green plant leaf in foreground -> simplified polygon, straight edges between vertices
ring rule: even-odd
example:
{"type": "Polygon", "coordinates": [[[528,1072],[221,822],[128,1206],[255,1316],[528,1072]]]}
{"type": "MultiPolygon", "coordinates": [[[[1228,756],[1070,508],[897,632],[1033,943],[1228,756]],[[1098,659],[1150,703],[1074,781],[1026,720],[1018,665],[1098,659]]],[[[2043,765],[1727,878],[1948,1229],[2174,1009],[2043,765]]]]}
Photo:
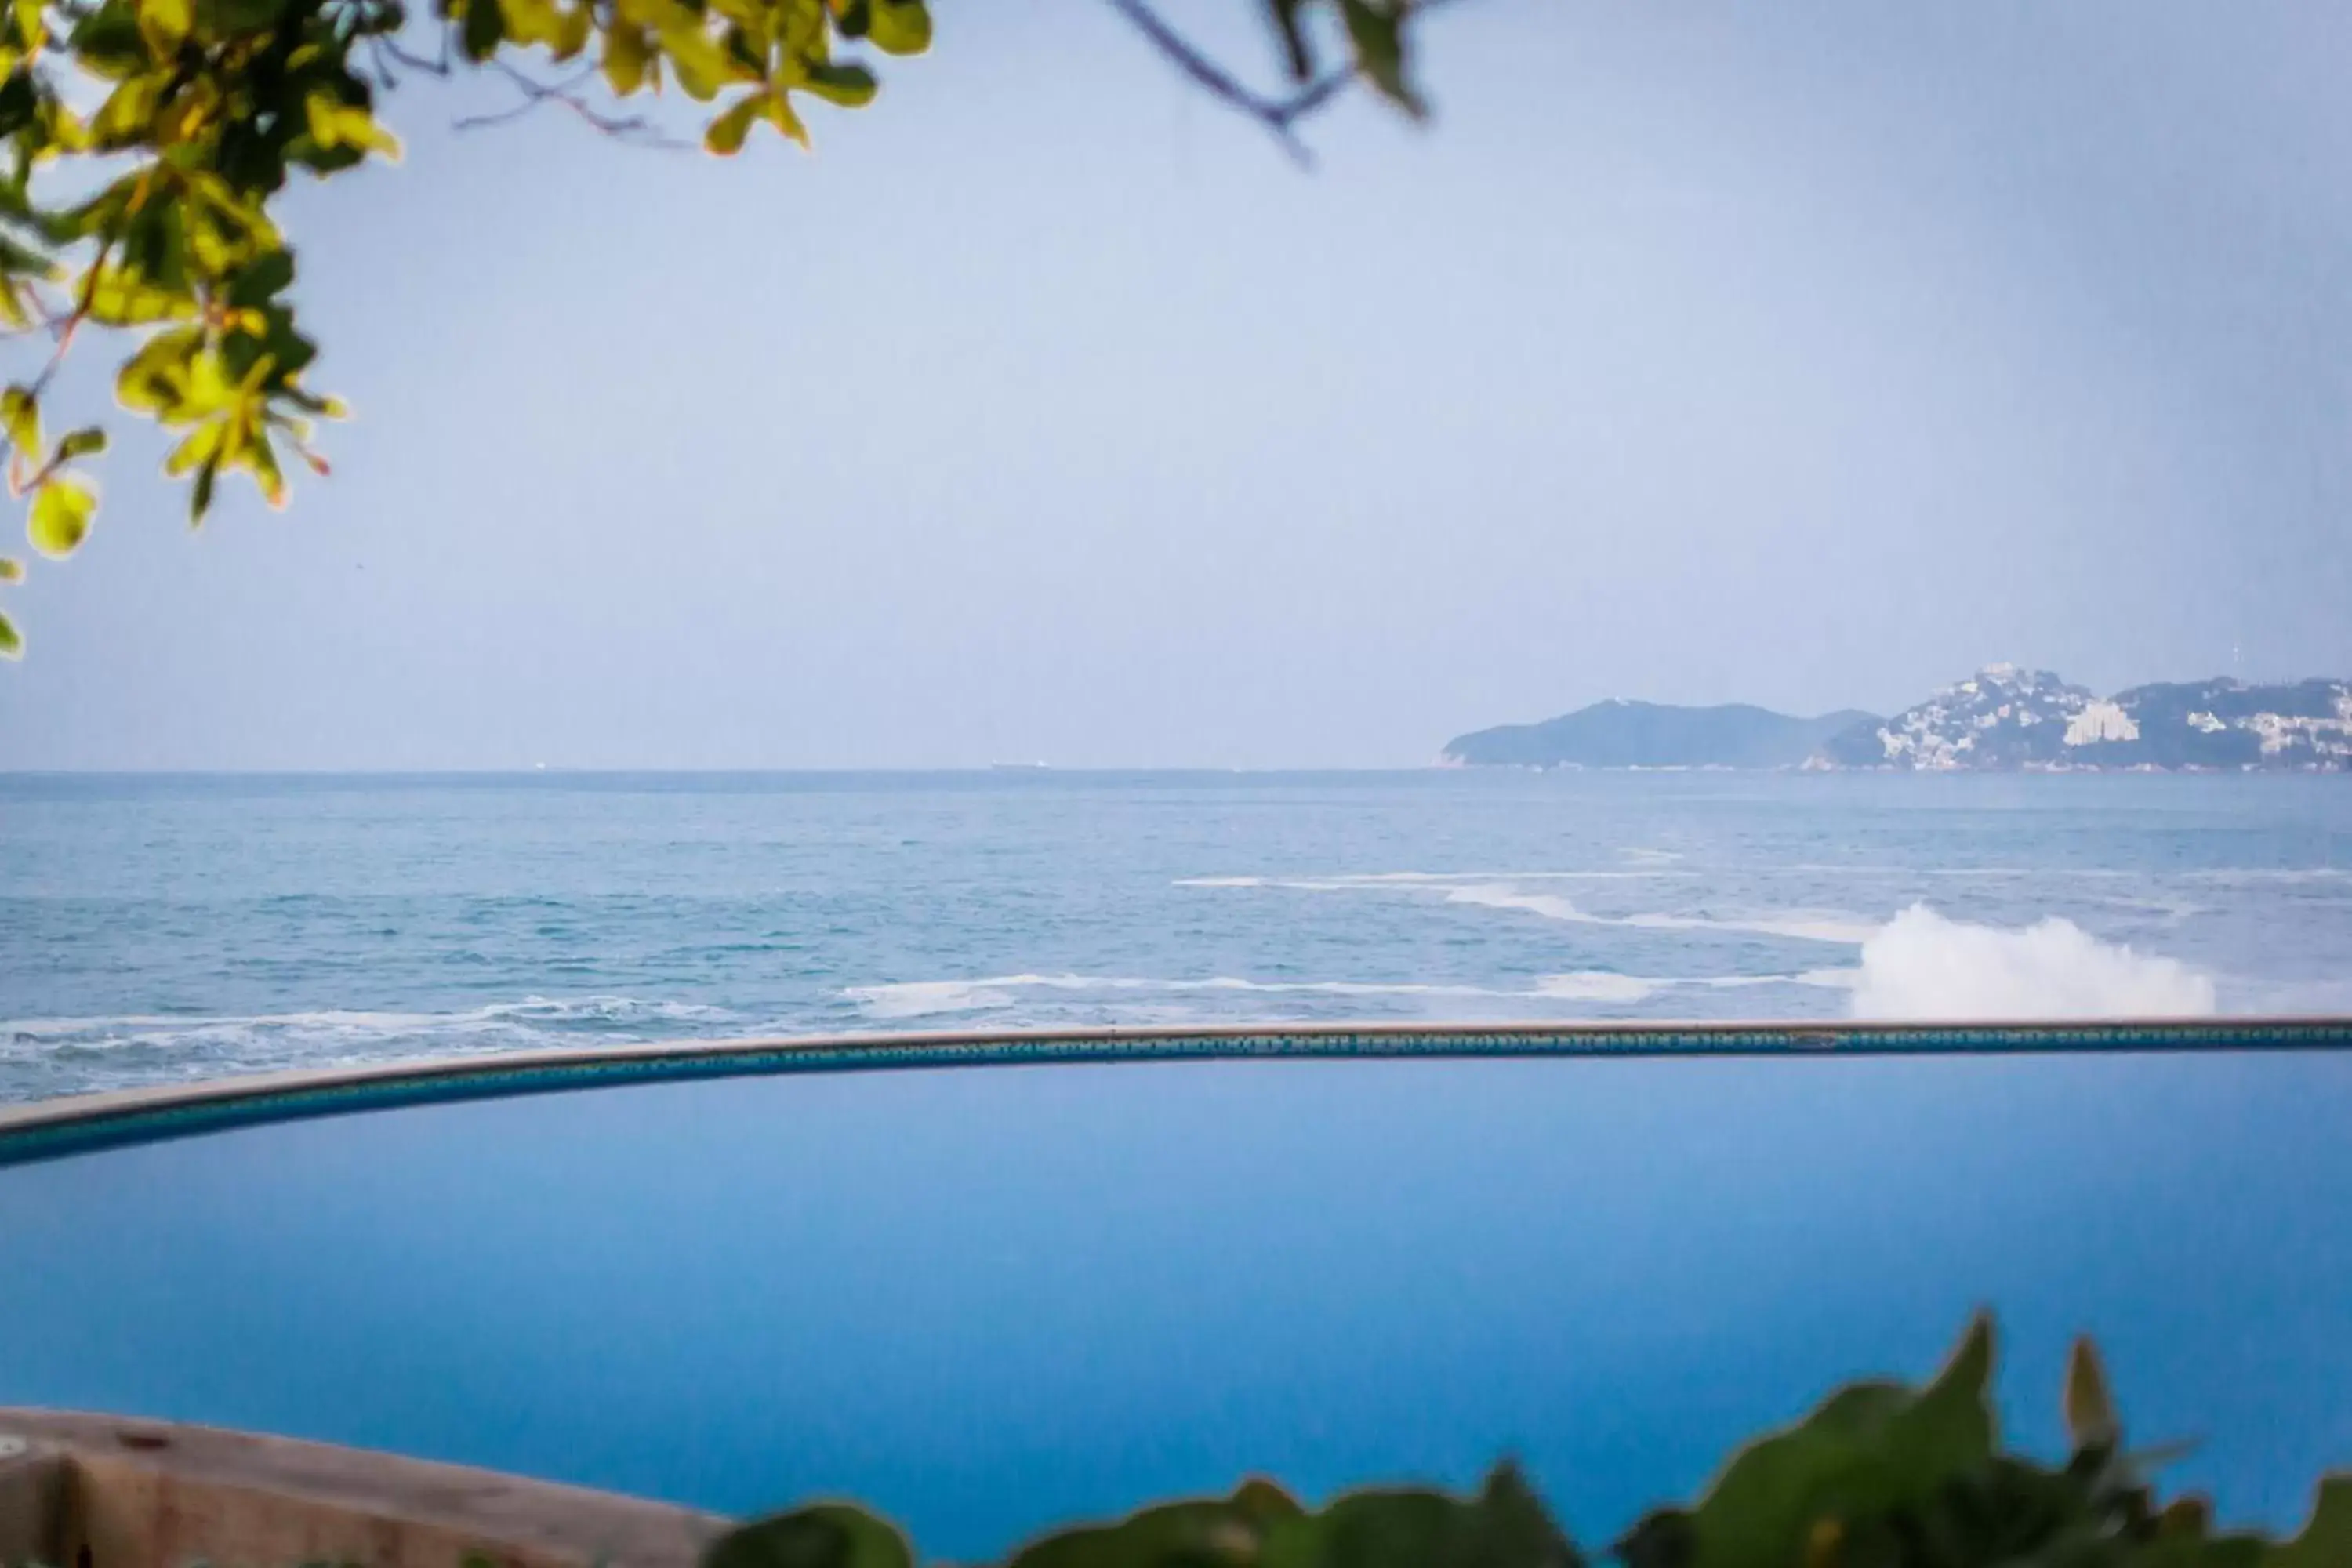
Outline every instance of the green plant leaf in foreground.
{"type": "Polygon", "coordinates": [[[1991,1321],[1977,1317],[1937,1380],[1919,1393],[1888,1382],[1864,1382],[1840,1390],[1796,1426],[1759,1440],[1736,1454],[1693,1510],[1662,1510],[1641,1521],[1618,1549],[1633,1568],[1663,1568],[1684,1561],[1701,1568],[1790,1568],[1827,1555],[1862,1522],[1924,1503],[1958,1477],[1981,1470],[1994,1456],[1995,1428],[1989,1398],[1994,1352],[1991,1321]]]}
{"type": "Polygon", "coordinates": [[[2071,1351],[2063,1401],[2064,1414],[2070,1436],[2078,1449],[2095,1445],[2113,1445],[2119,1441],[2120,1427],[2103,1367],[2095,1345],[2086,1338],[2077,1338],[2071,1351]]]}
{"type": "Polygon", "coordinates": [[[819,1504],[756,1521],[723,1536],[705,1555],[702,1568],[912,1568],[911,1552],[904,1536],[894,1527],[851,1505],[819,1504]]]}
{"type": "Polygon", "coordinates": [[[2311,1519],[2299,1535],[2285,1545],[2273,1548],[2264,1562],[2264,1568],[2344,1568],[2352,1563],[2352,1474],[2336,1474],[2322,1479],[2311,1519]]]}
{"type": "MultiPolygon", "coordinates": [[[[2200,1497],[2159,1500],[2123,1447],[2120,1421],[2095,1349],[2081,1341],[2070,1357],[2063,1400],[2074,1451],[2057,1468],[2000,1449],[1991,1399],[1996,1336],[1990,1318],[1977,1317],[1937,1376],[1923,1388],[1870,1380],[1838,1389],[1802,1420],[1738,1450],[1696,1505],[1652,1510],[1610,1553],[1624,1568],[2352,1568],[2352,1475],[2325,1479],[2307,1526],[2290,1542],[2215,1531],[2211,1507],[2200,1497]]],[[[1272,1482],[1252,1479],[1228,1497],[1166,1502],[1118,1521],[1052,1532],[1016,1552],[1003,1568],[1583,1568],[1583,1560],[1515,1467],[1502,1464],[1473,1498],[1413,1488],[1346,1493],[1318,1510],[1305,1509],[1272,1482]]],[[[908,1543],[892,1527],[856,1510],[829,1504],[745,1525],[710,1548],[704,1568],[911,1568],[908,1543]]]]}
{"type": "Polygon", "coordinates": [[[1108,1564],[1249,1564],[1262,1562],[1267,1538],[1277,1527],[1304,1517],[1299,1504],[1271,1482],[1249,1480],[1226,1498],[1181,1500],[1149,1508],[1115,1523],[1078,1527],[1048,1535],[1017,1551],[1007,1568],[1099,1568],[1108,1564]]]}

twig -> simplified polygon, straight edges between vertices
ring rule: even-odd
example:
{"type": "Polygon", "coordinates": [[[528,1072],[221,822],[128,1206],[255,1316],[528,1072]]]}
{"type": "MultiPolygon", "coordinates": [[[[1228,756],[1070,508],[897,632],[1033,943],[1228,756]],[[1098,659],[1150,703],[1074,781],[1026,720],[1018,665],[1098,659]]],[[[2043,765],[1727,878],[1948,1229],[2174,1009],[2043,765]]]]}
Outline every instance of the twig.
{"type": "Polygon", "coordinates": [[[675,150],[691,145],[663,135],[640,115],[617,118],[603,113],[580,96],[577,89],[593,77],[597,67],[589,63],[566,79],[554,82],[538,81],[503,59],[494,59],[488,63],[508,79],[522,94],[522,100],[506,110],[462,118],[454,122],[458,131],[489,128],[513,122],[551,101],[566,108],[601,133],[642,145],[675,150]]]}
{"type": "Polygon", "coordinates": [[[1270,98],[1244,85],[1170,26],[1144,0],[1109,0],[1113,6],[1177,68],[1212,95],[1262,123],[1301,167],[1312,167],[1314,155],[1296,132],[1296,121],[1319,108],[1351,82],[1356,74],[1352,67],[1328,74],[1288,98],[1270,98]]]}
{"type": "Polygon", "coordinates": [[[445,79],[452,74],[448,31],[445,26],[441,35],[441,51],[438,59],[430,59],[413,53],[389,37],[374,37],[370,40],[381,53],[387,54],[400,65],[445,79]]]}
{"type": "MultiPolygon", "coordinates": [[[[1261,122],[1301,167],[1313,166],[1313,154],[1297,132],[1297,122],[1316,111],[1357,80],[1361,72],[1351,63],[1322,76],[1286,97],[1272,97],[1248,88],[1192,44],[1152,10],[1149,0],[1110,0],[1110,4],[1146,37],[1161,54],[1199,86],[1235,110],[1261,122]]],[[[1414,18],[1444,7],[1453,0],[1406,0],[1406,7],[1414,18]]]]}

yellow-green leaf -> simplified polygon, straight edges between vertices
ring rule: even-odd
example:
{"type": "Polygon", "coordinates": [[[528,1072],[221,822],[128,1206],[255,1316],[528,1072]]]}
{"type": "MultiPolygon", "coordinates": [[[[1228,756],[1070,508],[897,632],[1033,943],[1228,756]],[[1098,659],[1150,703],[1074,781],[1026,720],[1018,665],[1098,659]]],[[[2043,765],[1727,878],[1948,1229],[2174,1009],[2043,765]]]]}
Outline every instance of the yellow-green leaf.
{"type": "Polygon", "coordinates": [[[69,432],[60,440],[51,458],[52,465],[61,465],[79,458],[101,452],[107,447],[108,437],[103,428],[92,425],[69,432]]]}
{"type": "Polygon", "coordinates": [[[341,103],[325,93],[311,93],[305,101],[307,122],[312,139],[322,148],[352,146],[377,153],[390,160],[398,161],[402,152],[399,142],[363,108],[341,103]]]}
{"type": "Polygon", "coordinates": [[[924,0],[873,0],[867,36],[877,47],[893,55],[912,55],[926,51],[931,40],[932,22],[924,0]]]}
{"type": "Polygon", "coordinates": [[[169,77],[159,73],[133,76],[116,87],[91,121],[91,134],[100,147],[110,150],[125,146],[143,137],[154,117],[169,77]]]}
{"type": "Polygon", "coordinates": [[[34,546],[47,555],[60,558],[71,554],[85,539],[99,503],[95,491],[81,480],[67,476],[50,479],[36,491],[28,517],[27,532],[34,546]]]}
{"type": "Polygon", "coordinates": [[[616,95],[625,96],[636,91],[646,79],[651,58],[651,43],[645,29],[626,21],[616,22],[606,34],[603,68],[609,85],[616,95]]]}
{"type": "Polygon", "coordinates": [[[752,123],[759,115],[770,95],[764,91],[755,91],[742,97],[712,121],[706,132],[705,142],[709,152],[730,157],[741,149],[752,123]]]}
{"type": "Polygon", "coordinates": [[[162,331],[145,344],[124,363],[117,378],[117,399],[128,409],[170,418],[184,413],[194,391],[195,359],[203,345],[203,329],[192,327],[162,331]]]}
{"type": "Polygon", "coordinates": [[[594,17],[592,6],[587,0],[581,1],[562,13],[557,27],[553,51],[557,60],[569,60],[578,56],[585,47],[593,32],[594,17]]]}
{"type": "Polygon", "coordinates": [[[194,292],[163,287],[110,267],[89,289],[90,315],[95,321],[112,325],[142,325],[163,321],[194,319],[201,308],[194,292]]]}
{"type": "Polygon", "coordinates": [[[802,86],[814,95],[842,107],[862,107],[872,100],[877,91],[877,84],[871,71],[858,63],[840,64],[820,61],[810,64],[802,86]]]}
{"type": "Polygon", "coordinates": [[[152,52],[160,56],[166,56],[177,47],[193,26],[193,6],[190,0],[139,0],[138,10],[139,26],[152,52]]]}
{"type": "Polygon", "coordinates": [[[811,143],[806,128],[790,104],[786,93],[778,92],[772,95],[766,106],[766,118],[784,134],[805,148],[811,143]]]}
{"type": "Polygon", "coordinates": [[[729,58],[719,43],[703,31],[698,17],[690,24],[663,31],[660,42],[668,54],[680,86],[698,101],[709,101],[728,80],[740,79],[745,73],[729,58]]]}
{"type": "Polygon", "coordinates": [[[0,557],[0,583],[12,583],[21,581],[24,574],[23,562],[12,557],[0,557]]]}
{"type": "Polygon", "coordinates": [[[22,640],[13,624],[5,614],[0,614],[0,658],[14,659],[21,658],[23,647],[22,640]]]}
{"type": "Polygon", "coordinates": [[[37,457],[41,446],[40,422],[37,404],[31,393],[22,385],[11,385],[0,394],[0,426],[14,447],[29,458],[37,457]]]}
{"type": "Polygon", "coordinates": [[[2070,1355],[2063,1396],[2063,1411],[2071,1437],[2078,1449],[2112,1445],[2119,1439],[2120,1427],[2104,1370],[2095,1347],[2086,1336],[2075,1340],[2070,1355]]]}

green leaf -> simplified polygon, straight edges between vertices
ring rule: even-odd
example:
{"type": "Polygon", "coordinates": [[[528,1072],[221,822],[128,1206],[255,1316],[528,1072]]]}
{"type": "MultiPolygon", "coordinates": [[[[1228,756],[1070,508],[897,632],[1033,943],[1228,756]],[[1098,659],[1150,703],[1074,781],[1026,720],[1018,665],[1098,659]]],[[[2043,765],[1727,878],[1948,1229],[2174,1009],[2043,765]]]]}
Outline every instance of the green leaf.
{"type": "Polygon", "coordinates": [[[646,80],[653,55],[649,37],[643,28],[626,21],[617,21],[607,30],[602,65],[609,86],[617,97],[633,94],[646,80]]]}
{"type": "Polygon", "coordinates": [[[142,325],[164,321],[194,319],[202,309],[195,294],[188,289],[165,287],[131,274],[121,268],[108,268],[89,289],[91,318],[105,324],[127,326],[142,325]]]}
{"type": "Polygon", "coordinates": [[[192,526],[200,525],[211,507],[218,468],[217,458],[206,462],[198,469],[191,490],[190,519],[192,526]]]}
{"type": "Polygon", "coordinates": [[[808,66],[803,88],[813,95],[842,107],[856,108],[870,103],[877,92],[877,84],[872,72],[864,66],[853,63],[840,64],[820,61],[808,66]]]}
{"type": "Polygon", "coordinates": [[[824,1503],[743,1524],[718,1540],[704,1553],[701,1568],[913,1568],[912,1553],[905,1538],[891,1525],[853,1506],[824,1503]]]}
{"type": "Polygon", "coordinates": [[[1423,1489],[1374,1489],[1345,1495],[1319,1513],[1275,1522],[1268,1531],[1260,1568],[1579,1568],[1582,1561],[1513,1465],[1498,1466],[1476,1497],[1465,1500],[1423,1489]]]}
{"type": "Polygon", "coordinates": [[[2120,1426],[2101,1361],[2094,1343],[2086,1337],[2078,1337],[2071,1348],[2063,1397],[2063,1411],[2070,1436],[2077,1450],[2112,1447],[2120,1441],[2120,1426]]]}
{"type": "Polygon", "coordinates": [[[746,73],[730,58],[719,42],[703,31],[698,20],[661,32],[660,42],[669,57],[679,84],[696,101],[709,101],[727,81],[740,79],[746,73]]]}
{"type": "Polygon", "coordinates": [[[197,326],[161,331],[125,362],[116,379],[117,398],[126,408],[170,419],[183,415],[194,391],[195,357],[204,345],[204,331],[197,326]]]}
{"type": "Polygon", "coordinates": [[[1402,31],[1408,9],[1397,0],[1381,5],[1370,0],[1339,0],[1339,7],[1360,71],[1386,97],[1417,119],[1426,114],[1425,104],[1405,77],[1405,48],[1402,31]]]}
{"type": "Polygon", "coordinates": [[[38,48],[46,43],[47,36],[45,0],[12,0],[11,8],[27,48],[38,48]]]}
{"type": "Polygon", "coordinates": [[[770,94],[763,107],[765,117],[784,135],[805,148],[811,143],[806,127],[791,106],[788,93],[778,92],[770,94]]]}
{"type": "Polygon", "coordinates": [[[2322,1479],[2312,1516],[2303,1531],[2289,1543],[2273,1549],[2263,1568],[2342,1568],[2352,1562],[2352,1474],[2338,1474],[2322,1479]]]}
{"type": "Polygon", "coordinates": [[[1991,1458],[1998,1439],[1991,1403],[1991,1384],[1995,1352],[1993,1325],[1989,1315],[1980,1312],[1973,1319],[1943,1370],[1911,1406],[1890,1422],[1889,1443],[1911,1473],[1940,1480],[1944,1476],[1980,1465],[1991,1458]]]}
{"type": "Polygon", "coordinates": [[[21,637],[10,619],[4,614],[0,614],[0,658],[17,659],[22,658],[23,646],[21,637]]]}
{"type": "Polygon", "coordinates": [[[37,457],[42,446],[38,405],[32,394],[22,385],[11,385],[0,394],[0,431],[4,431],[11,446],[29,459],[37,457]]]}
{"type": "Polygon", "coordinates": [[[178,444],[165,460],[164,470],[168,477],[180,477],[202,466],[208,466],[215,462],[221,450],[226,421],[211,420],[200,425],[178,444]]]}
{"type": "Polygon", "coordinates": [[[71,554],[82,542],[94,517],[98,502],[97,493],[83,481],[70,477],[54,477],[40,486],[35,493],[28,516],[27,533],[36,549],[57,559],[71,554]]]}
{"type": "Polygon", "coordinates": [[[0,557],[0,583],[13,583],[21,581],[24,575],[24,566],[20,560],[11,557],[0,557]]]}
{"type": "Polygon", "coordinates": [[[141,0],[138,8],[140,25],[149,38],[151,47],[161,57],[177,47],[194,26],[192,0],[141,0]]]}
{"type": "Polygon", "coordinates": [[[93,426],[80,428],[68,433],[59,442],[51,458],[52,465],[61,465],[76,458],[105,451],[109,437],[102,427],[93,426]]]}
{"type": "Polygon", "coordinates": [[[740,152],[754,121],[760,115],[770,94],[763,90],[748,93],[713,120],[706,132],[705,142],[709,152],[724,156],[730,156],[740,152]]]}
{"type": "Polygon", "coordinates": [[[1005,1568],[1127,1568],[1134,1564],[1244,1563],[1256,1556],[1271,1530],[1303,1516],[1299,1505],[1278,1488],[1265,1480],[1249,1480],[1229,1497],[1178,1500],[1142,1510],[1117,1522],[1063,1530],[1035,1541],[1016,1552],[1005,1568]]]}
{"type": "Polygon", "coordinates": [[[126,147],[148,136],[164,92],[172,79],[164,72],[131,76],[114,89],[91,121],[90,129],[93,140],[103,151],[126,147]]]}
{"type": "Polygon", "coordinates": [[[196,0],[195,11],[199,25],[207,32],[221,35],[236,35],[258,32],[275,26],[285,13],[287,0],[196,0]]]}
{"type": "Polygon", "coordinates": [[[866,37],[878,47],[890,54],[903,56],[919,54],[928,49],[932,37],[932,20],[924,0],[871,0],[866,37]]]}
{"type": "Polygon", "coordinates": [[[1838,1531],[1841,1521],[1919,1502],[1991,1458],[1995,1433],[1989,1400],[1994,1346],[1990,1321],[1979,1314],[1935,1382],[1920,1394],[1885,1383],[1857,1383],[1835,1394],[1800,1425],[1750,1445],[1733,1458],[1688,1519],[1696,1561],[1708,1568],[1781,1568],[1805,1560],[1819,1530],[1838,1531]]]}
{"type": "Polygon", "coordinates": [[[504,21],[498,0],[467,0],[462,28],[463,47],[467,58],[476,61],[487,60],[496,50],[504,34],[504,21]]]}
{"type": "MultiPolygon", "coordinates": [[[[312,141],[326,150],[347,147],[376,153],[395,162],[401,157],[401,142],[374,119],[366,107],[342,103],[323,91],[311,93],[305,100],[306,122],[312,141]]],[[[490,11],[494,0],[472,0],[472,4],[490,11]]]]}
{"type": "Polygon", "coordinates": [[[282,248],[265,252],[237,270],[226,290],[227,302],[238,309],[259,309],[291,284],[295,275],[295,260],[291,251],[282,248]]]}

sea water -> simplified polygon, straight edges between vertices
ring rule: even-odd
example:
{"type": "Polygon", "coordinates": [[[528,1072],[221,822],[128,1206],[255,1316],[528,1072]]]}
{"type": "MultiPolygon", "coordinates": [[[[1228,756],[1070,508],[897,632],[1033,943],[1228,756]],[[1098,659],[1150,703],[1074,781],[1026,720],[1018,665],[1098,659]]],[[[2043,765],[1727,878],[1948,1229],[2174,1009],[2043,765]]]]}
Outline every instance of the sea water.
{"type": "Polygon", "coordinates": [[[1029,771],[951,774],[142,777],[0,776],[0,1100],[260,1069],[599,1042],[852,1031],[1312,1019],[1821,1018],[2321,1013],[2352,1011],[2352,779],[2290,776],[1899,776],[1702,773],[1072,774],[1029,771]]]}

